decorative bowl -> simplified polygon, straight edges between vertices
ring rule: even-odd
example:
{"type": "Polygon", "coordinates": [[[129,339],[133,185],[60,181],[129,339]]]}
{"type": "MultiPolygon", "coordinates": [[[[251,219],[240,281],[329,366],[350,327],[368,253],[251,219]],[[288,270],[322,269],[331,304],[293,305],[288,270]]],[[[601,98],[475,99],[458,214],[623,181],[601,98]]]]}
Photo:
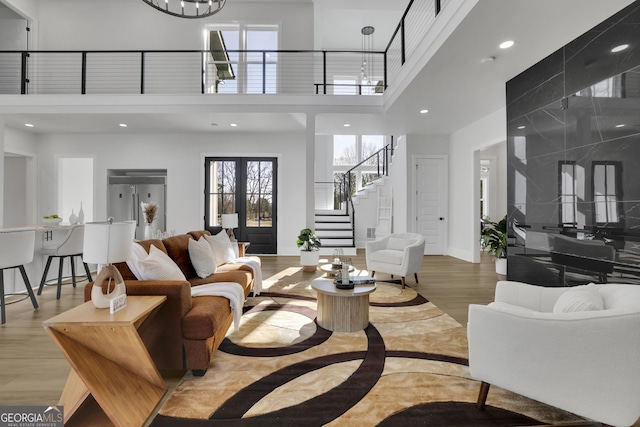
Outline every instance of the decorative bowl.
{"type": "Polygon", "coordinates": [[[43,218],[43,220],[44,224],[51,225],[57,225],[61,223],[62,222],[62,218],[43,218]]]}

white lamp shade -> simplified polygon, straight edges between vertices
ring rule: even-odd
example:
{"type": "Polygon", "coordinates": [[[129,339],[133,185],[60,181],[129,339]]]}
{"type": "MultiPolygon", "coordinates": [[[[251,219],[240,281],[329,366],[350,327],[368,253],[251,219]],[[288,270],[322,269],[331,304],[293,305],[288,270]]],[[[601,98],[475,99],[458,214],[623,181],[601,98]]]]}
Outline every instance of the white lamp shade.
{"type": "Polygon", "coordinates": [[[135,228],[135,222],[131,221],[110,223],[106,222],[98,223],[85,223],[83,250],[83,261],[87,263],[106,265],[117,262],[123,262],[127,260],[131,257],[131,245],[134,238],[135,228]]]}
{"type": "Polygon", "coordinates": [[[238,227],[238,215],[237,213],[233,213],[231,214],[222,214],[221,217],[222,228],[227,229],[233,229],[238,227]]]}

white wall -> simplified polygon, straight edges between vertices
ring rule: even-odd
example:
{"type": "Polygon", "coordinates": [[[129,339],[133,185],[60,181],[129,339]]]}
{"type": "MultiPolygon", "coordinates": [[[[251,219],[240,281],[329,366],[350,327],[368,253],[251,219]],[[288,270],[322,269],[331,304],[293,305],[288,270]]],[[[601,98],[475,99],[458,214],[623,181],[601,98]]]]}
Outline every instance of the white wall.
{"type": "Polygon", "coordinates": [[[27,211],[26,195],[27,181],[26,171],[27,165],[27,159],[24,157],[4,157],[4,198],[8,202],[4,204],[3,221],[4,226],[26,225],[27,211]]]}
{"type": "Polygon", "coordinates": [[[478,249],[480,216],[479,211],[479,168],[480,150],[501,142],[506,141],[506,109],[502,108],[472,124],[453,133],[450,137],[449,192],[449,215],[448,254],[455,257],[471,262],[480,262],[480,253],[478,249]]]}
{"type": "Polygon", "coordinates": [[[506,140],[482,150],[480,154],[481,159],[485,159],[491,162],[489,173],[489,184],[488,188],[489,194],[489,218],[493,221],[498,221],[506,215],[507,211],[507,173],[506,140]]]}
{"type": "Polygon", "coordinates": [[[52,49],[63,49],[67,50],[84,49],[101,50],[158,49],[164,50],[203,49],[203,31],[206,24],[211,23],[246,22],[272,24],[277,23],[281,24],[282,49],[313,49],[313,4],[305,3],[244,2],[237,4],[230,0],[221,12],[211,17],[199,19],[180,19],[160,12],[140,1],[109,0],[100,2],[56,1],[41,1],[38,12],[43,18],[39,26],[39,48],[43,50],[52,49]]]}
{"type": "Polygon", "coordinates": [[[278,254],[287,255],[299,254],[295,243],[298,231],[305,225],[305,212],[300,207],[300,198],[295,196],[306,193],[304,178],[305,134],[265,134],[234,133],[210,135],[205,134],[121,135],[110,134],[102,135],[45,135],[39,138],[38,149],[39,166],[38,179],[41,196],[38,201],[39,216],[57,209],[56,158],[67,156],[95,157],[95,193],[94,204],[95,220],[106,220],[107,186],[107,169],[167,169],[167,228],[180,233],[203,228],[204,204],[204,157],[209,156],[265,156],[278,158],[278,254]]]}

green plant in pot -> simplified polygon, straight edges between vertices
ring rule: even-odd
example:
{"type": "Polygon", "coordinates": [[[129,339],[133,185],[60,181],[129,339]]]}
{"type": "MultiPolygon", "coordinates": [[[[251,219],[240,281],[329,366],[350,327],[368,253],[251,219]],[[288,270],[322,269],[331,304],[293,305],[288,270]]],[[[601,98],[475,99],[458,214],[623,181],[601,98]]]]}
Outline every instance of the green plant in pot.
{"type": "Polygon", "coordinates": [[[483,223],[484,225],[481,233],[483,246],[487,251],[487,253],[495,258],[496,264],[496,272],[500,275],[506,276],[507,236],[507,218],[506,216],[498,222],[494,222],[488,219],[483,219],[483,223]]]}
{"type": "Polygon", "coordinates": [[[300,254],[300,261],[304,271],[311,272],[315,272],[319,261],[319,249],[321,245],[320,239],[315,235],[314,231],[308,228],[306,228],[301,230],[297,240],[297,246],[301,249],[300,254]]]}

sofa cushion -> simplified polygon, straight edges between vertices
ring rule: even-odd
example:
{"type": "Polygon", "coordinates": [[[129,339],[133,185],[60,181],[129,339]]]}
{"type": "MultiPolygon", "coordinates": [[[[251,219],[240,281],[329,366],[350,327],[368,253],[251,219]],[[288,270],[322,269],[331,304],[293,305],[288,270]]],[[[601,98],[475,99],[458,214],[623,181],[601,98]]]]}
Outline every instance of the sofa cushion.
{"type": "Polygon", "coordinates": [[[189,257],[198,277],[205,278],[215,273],[217,266],[211,246],[203,236],[199,240],[190,239],[188,245],[189,257]]]}
{"type": "Polygon", "coordinates": [[[229,300],[223,297],[215,296],[200,296],[192,298],[192,308],[183,319],[183,334],[185,339],[207,339],[211,337],[215,334],[224,334],[228,331],[224,330],[220,330],[221,326],[226,323],[232,314],[230,307],[229,300]]]}
{"type": "Polygon", "coordinates": [[[138,261],[137,265],[139,272],[144,280],[186,280],[184,274],[170,257],[162,251],[153,246],[151,246],[149,255],[144,259],[138,261]]]}
{"type": "Polygon", "coordinates": [[[554,305],[553,310],[554,313],[563,313],[582,311],[602,310],[604,307],[604,301],[594,284],[590,284],[591,285],[578,286],[563,293],[558,299],[554,305]]]}
{"type": "Polygon", "coordinates": [[[390,264],[401,265],[403,260],[403,251],[386,249],[373,252],[367,254],[370,260],[390,264]]]}
{"type": "Polygon", "coordinates": [[[188,248],[188,243],[192,238],[190,235],[184,234],[164,238],[162,242],[166,248],[166,252],[169,256],[175,262],[186,277],[193,277],[197,275],[191,263],[188,248]]]}
{"type": "Polygon", "coordinates": [[[218,266],[222,265],[230,261],[236,257],[231,243],[228,236],[224,230],[213,236],[204,236],[211,246],[214,256],[218,266]]]}

